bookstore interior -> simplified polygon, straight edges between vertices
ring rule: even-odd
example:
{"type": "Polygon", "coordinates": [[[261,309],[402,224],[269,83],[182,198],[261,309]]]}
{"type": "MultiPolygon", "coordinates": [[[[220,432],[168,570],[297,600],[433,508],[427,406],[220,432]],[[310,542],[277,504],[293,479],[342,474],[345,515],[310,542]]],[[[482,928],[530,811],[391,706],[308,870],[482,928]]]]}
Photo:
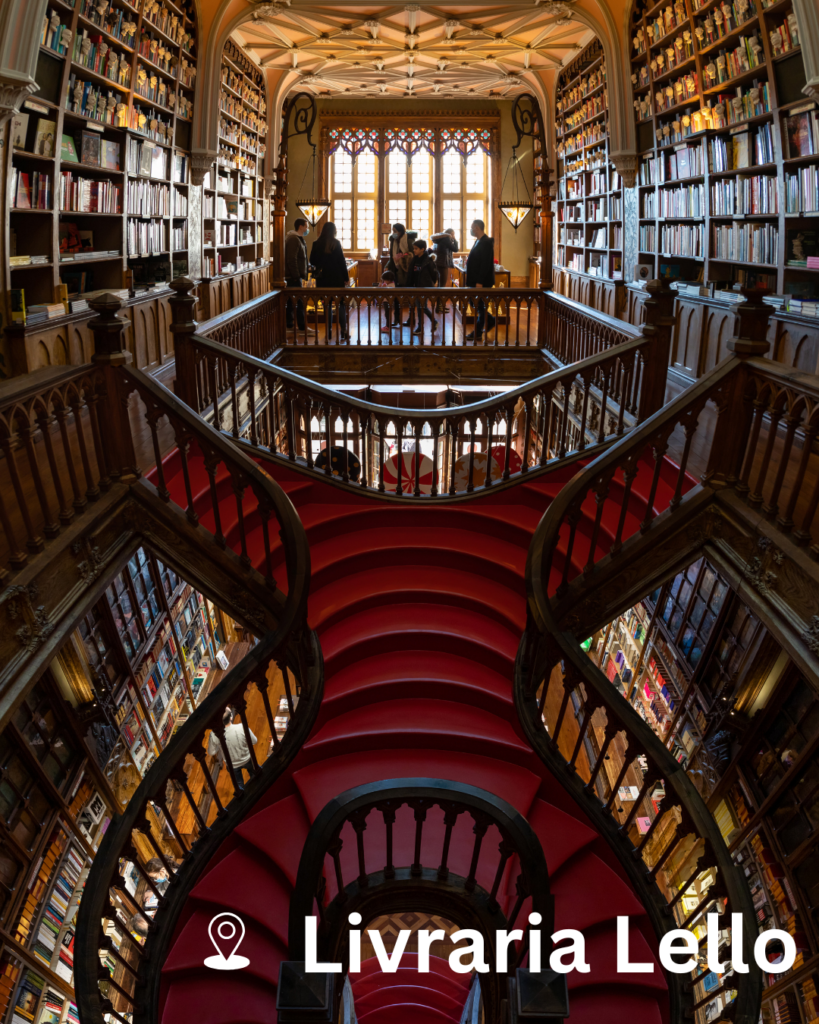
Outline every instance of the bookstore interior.
{"type": "MultiPolygon", "coordinates": [[[[673,839],[692,820],[681,793],[701,808],[746,889],[759,931],[776,929],[796,950],[786,972],[763,971],[754,1015],[740,1024],[819,1024],[819,542],[810,532],[819,505],[819,5],[816,0],[513,0],[511,3],[411,6],[297,0],[4,0],[0,11],[0,142],[5,230],[0,237],[0,618],[19,647],[20,671],[0,690],[0,1024],[211,1024],[205,999],[211,979],[181,953],[189,923],[216,911],[204,872],[220,870],[196,851],[276,876],[265,899],[296,892],[301,845],[325,804],[375,770],[350,759],[362,750],[380,770],[405,755],[414,781],[443,761],[427,715],[408,705],[439,699],[452,733],[485,743],[487,764],[532,784],[531,806],[570,829],[554,872],[555,898],[566,900],[574,859],[598,857],[634,904],[644,897],[627,858],[644,866],[666,927],[691,927],[700,970],[686,979],[685,1005],[647,985],[602,978],[596,1004],[567,983],[577,1024],[607,1020],[604,1000],[624,1001],[612,1024],[729,1024],[745,980],[704,951],[706,908],[727,897],[708,836],[699,846],[673,839]],[[668,571],[659,587],[628,581],[629,608],[577,637],[583,656],[560,677],[589,671],[605,683],[605,700],[561,682],[561,700],[547,699],[548,677],[532,715],[575,777],[547,807],[549,770],[511,688],[499,698],[495,679],[527,670],[526,553],[552,486],[522,481],[570,448],[578,476],[589,430],[595,459],[641,429],[636,401],[611,437],[604,437],[609,376],[561,378],[548,404],[523,393],[456,439],[450,494],[459,501],[418,527],[418,496],[429,497],[442,433],[406,434],[398,413],[363,437],[377,402],[441,412],[567,369],[546,333],[585,316],[574,337],[591,354],[594,329],[636,345],[668,329],[666,389],[651,414],[669,409],[734,352],[741,296],[765,309],[755,344],[794,385],[740,392],[764,455],[719,480],[738,479],[765,529],[736,578],[726,552],[731,536],[668,571]],[[406,332],[366,363],[358,342],[331,353],[332,305],[274,296],[293,284],[293,231],[308,229],[302,285],[321,288],[321,271],[307,264],[324,224],[334,223],[356,309],[393,281],[403,235],[435,246],[439,275],[452,289],[471,289],[484,229],[493,247],[495,285],[539,311],[534,337],[480,334],[485,300],[475,291],[470,309],[472,332],[401,362],[406,332]],[[202,572],[213,586],[188,581],[144,540],[124,546],[114,570],[96,545],[116,494],[142,482],[183,544],[206,531],[202,572]],[[214,690],[263,648],[291,588],[293,521],[313,548],[303,574],[319,592],[285,642],[324,645],[314,660],[298,655],[299,692],[291,693],[287,657],[254,667],[247,695],[218,710],[214,690]],[[105,837],[139,803],[108,880],[99,954],[101,997],[80,999],[78,918],[105,837]],[[134,436],[125,439],[110,388],[119,367],[99,350],[117,309],[124,359],[141,376],[120,404],[127,408],[134,436]],[[771,593],[782,608],[799,587],[783,565],[804,560],[812,614],[794,639],[769,612],[771,593]],[[620,702],[685,781],[664,777],[600,709],[620,702]],[[63,596],[58,630],[46,611],[47,558],[82,581],[63,596]],[[289,735],[302,744],[257,808],[247,796],[289,735]],[[318,738],[294,724],[310,708],[309,671],[327,672],[318,738]],[[326,455],[362,444],[354,475],[338,481],[326,455]],[[398,487],[383,520],[348,511],[398,487]],[[291,396],[317,367],[326,388],[303,401],[291,396]],[[572,405],[580,392],[603,410],[593,424],[572,405]],[[336,419],[335,394],[359,399],[360,411],[336,419]],[[797,474],[803,489],[785,508],[775,495],[797,474]],[[263,846],[280,832],[297,837],[287,855],[263,846]],[[548,407],[564,442],[534,426],[548,407]],[[583,799],[603,803],[609,826],[585,813],[583,799]],[[262,489],[281,494],[276,538],[266,531],[276,503],[262,489]],[[161,938],[169,968],[142,954],[161,938]],[[176,932],[157,909],[171,891],[176,932]],[[400,368],[375,392],[388,359],[400,368]]],[[[564,1014],[522,1008],[511,979],[504,1001],[480,1016],[473,988],[443,979],[429,1005],[376,1001],[374,981],[346,1022],[515,1024],[564,1014]]],[[[613,559],[626,521],[646,533],[666,482],[662,460],[702,458],[692,426],[647,436],[656,464],[643,524],[628,498],[638,458],[620,470],[625,491],[613,559]]],[[[287,902],[282,922],[253,920],[254,949],[277,961],[260,974],[269,998],[247,1011],[252,1023],[277,1019],[269,997],[287,955],[287,902]]],[[[326,844],[318,907],[343,900],[341,825],[360,839],[358,864],[366,884],[361,820],[348,816],[326,844]]],[[[517,853],[502,844],[493,891],[484,893],[495,914],[517,853]]],[[[696,417],[723,416],[725,395],[704,389],[696,417]]],[[[592,571],[598,532],[616,530],[599,509],[583,574],[592,571]]],[[[475,757],[476,780],[489,778],[465,738],[446,755],[475,757]]],[[[392,902],[381,933],[394,943],[399,914],[392,902]]],[[[620,477],[587,496],[601,508],[620,477]]],[[[667,507],[670,519],[687,494],[681,482],[667,507]]],[[[451,819],[437,880],[447,879],[451,819]]],[[[415,802],[417,860],[425,811],[415,802]]]]}

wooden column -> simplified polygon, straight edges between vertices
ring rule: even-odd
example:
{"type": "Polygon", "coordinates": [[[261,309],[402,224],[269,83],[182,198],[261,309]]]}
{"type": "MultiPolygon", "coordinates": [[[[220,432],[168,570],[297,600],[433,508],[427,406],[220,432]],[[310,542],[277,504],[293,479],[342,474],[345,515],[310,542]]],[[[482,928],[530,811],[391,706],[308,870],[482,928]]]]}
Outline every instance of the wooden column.
{"type": "Polygon", "coordinates": [[[431,235],[446,230],[443,221],[443,173],[440,128],[435,128],[435,134],[433,164],[433,215],[431,235]]]}
{"type": "Polygon", "coordinates": [[[198,412],[197,404],[196,365],[190,336],[196,331],[197,322],[194,318],[194,312],[198,299],[193,293],[195,286],[193,281],[185,277],[180,277],[171,282],[170,286],[175,293],[168,301],[171,308],[172,318],[170,329],[173,340],[176,365],[176,373],[173,386],[175,394],[190,407],[198,412]]]}
{"type": "Polygon", "coordinates": [[[501,164],[502,158],[499,127],[493,126],[491,130],[490,156],[491,182],[489,201],[491,209],[487,221],[495,242],[494,258],[502,264],[501,227],[501,220],[503,216],[497,205],[500,198],[501,188],[501,164]]]}
{"type": "Polygon", "coordinates": [[[384,131],[382,127],[379,131],[378,153],[377,157],[378,165],[378,187],[377,206],[376,241],[379,251],[379,263],[377,281],[380,281],[380,256],[384,243],[384,233],[381,228],[387,219],[387,203],[386,194],[387,176],[386,172],[387,164],[384,141],[384,131]]]}
{"type": "Polygon", "coordinates": [[[97,315],[87,323],[94,337],[94,354],[91,360],[97,367],[103,381],[102,394],[103,402],[96,405],[96,414],[109,475],[115,479],[140,476],[128,412],[128,401],[119,368],[132,362],[132,355],[126,348],[123,332],[130,322],[117,316],[122,304],[118,296],[106,293],[89,302],[89,306],[97,315]]]}
{"type": "Polygon", "coordinates": [[[286,225],[287,185],[288,174],[287,165],[287,155],[283,154],[276,169],[276,188],[273,200],[271,249],[272,271],[272,287],[277,288],[284,288],[285,284],[284,277],[285,264],[284,245],[286,225]]]}
{"type": "Polygon", "coordinates": [[[554,216],[551,205],[552,201],[550,193],[550,173],[545,152],[544,152],[541,173],[541,246],[540,278],[539,285],[541,289],[551,289],[553,285],[553,226],[554,216]]]}

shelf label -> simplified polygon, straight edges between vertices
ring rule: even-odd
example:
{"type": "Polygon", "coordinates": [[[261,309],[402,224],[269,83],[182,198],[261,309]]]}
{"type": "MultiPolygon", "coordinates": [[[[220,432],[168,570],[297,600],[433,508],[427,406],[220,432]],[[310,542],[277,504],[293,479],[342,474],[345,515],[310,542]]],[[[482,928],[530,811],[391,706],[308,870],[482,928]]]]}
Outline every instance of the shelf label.
{"type": "Polygon", "coordinates": [[[93,121],[86,121],[86,126],[89,130],[93,130],[101,134],[105,131],[105,126],[99,124],[93,121]]]}
{"type": "Polygon", "coordinates": [[[24,109],[47,115],[51,113],[50,109],[32,100],[28,100],[23,105],[24,109]]]}

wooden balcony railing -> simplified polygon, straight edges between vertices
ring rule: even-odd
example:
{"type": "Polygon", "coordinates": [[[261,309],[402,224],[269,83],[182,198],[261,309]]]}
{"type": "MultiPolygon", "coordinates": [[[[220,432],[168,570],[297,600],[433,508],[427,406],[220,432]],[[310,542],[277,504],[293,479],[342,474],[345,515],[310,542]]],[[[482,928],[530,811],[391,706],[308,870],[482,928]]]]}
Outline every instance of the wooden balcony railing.
{"type": "Polygon", "coordinates": [[[363,785],[337,795],[318,814],[305,841],[290,905],[288,944],[289,960],[305,960],[305,918],[318,917],[317,948],[319,961],[340,961],[345,972],[349,967],[348,916],[358,910],[366,921],[383,905],[408,906],[433,911],[483,934],[490,973],[483,976],[482,991],[486,1020],[500,1020],[500,1002],[507,997],[507,979],[529,960],[530,913],[540,914],[543,957],[548,958],[554,926],[554,900],[541,844],[528,822],[509,803],[484,790],[448,779],[400,778],[363,785]],[[518,927],[524,936],[511,946],[504,975],[496,971],[496,931],[518,927]],[[457,859],[451,850],[460,849],[457,859]]]}
{"type": "Polygon", "coordinates": [[[750,507],[775,528],[808,548],[812,560],[819,555],[815,522],[819,493],[819,459],[812,445],[819,427],[819,389],[814,378],[763,358],[768,309],[749,300],[736,308],[740,335],[727,345],[734,354],[594,460],[561,491],[545,514],[531,543],[527,565],[529,619],[516,664],[515,697],[523,727],[541,757],[583,802],[633,878],[655,886],[647,908],[662,931],[671,922],[703,932],[706,913],[720,914],[720,928],[730,929],[732,913],[742,915],[747,974],[725,977],[716,989],[703,986],[708,969],[699,969],[671,994],[681,1011],[702,1023],[704,1006],[722,991],[737,991],[721,1019],[740,1024],[757,1024],[763,979],[751,953],[759,926],[742,868],[734,864],[715,822],[691,780],[666,747],[581,648],[580,643],[610,618],[634,603],[696,555],[698,541],[681,544],[681,524],[700,516],[710,503],[750,507]],[[685,473],[693,450],[707,467],[697,487],[685,473]],[[635,488],[641,466],[640,521],[635,523],[635,488]],[[680,465],[664,460],[673,438],[680,465]],[[638,789],[635,799],[623,800],[623,783],[638,789]],[[717,409],[716,425],[704,415],[709,402],[717,409]]]}
{"type": "MultiPolygon", "coordinates": [[[[446,499],[485,491],[562,460],[583,455],[621,435],[661,406],[664,395],[670,331],[656,326],[651,315],[639,331],[600,314],[590,314],[568,300],[537,292],[541,311],[555,307],[555,335],[549,343],[567,358],[582,345],[594,350],[585,358],[492,399],[466,406],[432,411],[396,409],[348,397],[243,351],[241,333],[231,332],[229,346],[215,340],[229,333],[231,313],[198,329],[185,308],[175,326],[178,374],[177,393],[197,412],[252,451],[310,469],[317,467],[338,482],[401,498],[446,499]],[[591,342],[596,327],[601,336],[591,342]]],[[[252,302],[236,318],[249,323],[252,302]]],[[[180,293],[190,286],[180,280],[173,285],[180,293]]]]}

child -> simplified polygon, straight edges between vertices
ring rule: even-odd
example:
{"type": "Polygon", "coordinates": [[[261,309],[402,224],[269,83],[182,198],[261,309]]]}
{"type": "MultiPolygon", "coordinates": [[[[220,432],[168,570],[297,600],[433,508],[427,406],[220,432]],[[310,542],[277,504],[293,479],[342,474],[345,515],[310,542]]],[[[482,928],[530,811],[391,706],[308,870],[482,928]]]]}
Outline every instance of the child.
{"type": "MultiPolygon", "coordinates": [[[[383,271],[379,287],[384,288],[396,288],[396,278],[395,273],[391,270],[387,269],[383,271]]],[[[381,333],[385,333],[389,334],[391,329],[390,320],[390,311],[388,302],[384,302],[383,305],[385,316],[385,325],[381,329],[381,333]]],[[[396,307],[395,314],[397,320],[400,324],[400,306],[396,298],[394,305],[396,307]]]]}

